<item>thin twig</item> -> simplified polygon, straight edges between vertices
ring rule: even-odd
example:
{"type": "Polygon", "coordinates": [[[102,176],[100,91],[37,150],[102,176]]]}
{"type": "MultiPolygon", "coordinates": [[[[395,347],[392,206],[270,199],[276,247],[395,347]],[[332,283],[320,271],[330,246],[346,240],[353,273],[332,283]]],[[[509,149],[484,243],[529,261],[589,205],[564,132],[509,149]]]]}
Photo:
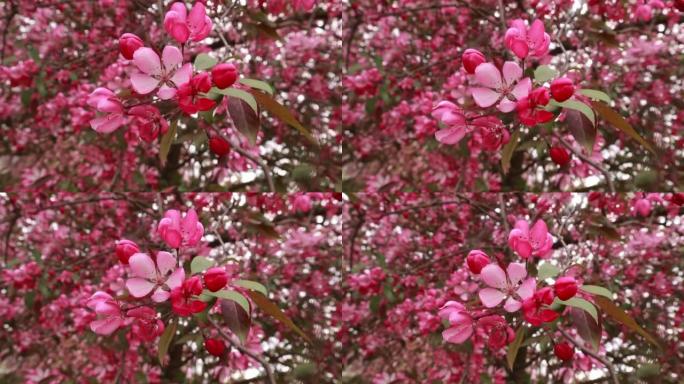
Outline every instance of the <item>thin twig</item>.
{"type": "Polygon", "coordinates": [[[268,381],[264,380],[271,384],[276,384],[275,378],[271,366],[264,359],[241,345],[231,337],[222,330],[210,317],[207,317],[208,322],[210,323],[227,342],[237,349],[242,353],[250,357],[260,363],[263,367],[265,371],[268,381]]]}
{"type": "Polygon", "coordinates": [[[560,328],[558,328],[559,332],[569,341],[578,348],[584,353],[594,358],[604,364],[608,370],[610,376],[614,384],[619,384],[616,376],[614,367],[611,362],[603,357],[592,351],[586,348],[578,341],[569,335],[567,332],[560,328]]]}
{"type": "Polygon", "coordinates": [[[589,164],[603,174],[609,189],[610,193],[615,193],[615,187],[611,176],[609,172],[604,168],[583,154],[568,143],[564,140],[558,135],[555,136],[560,142],[564,146],[569,149],[572,153],[579,157],[580,159],[589,164]]]}

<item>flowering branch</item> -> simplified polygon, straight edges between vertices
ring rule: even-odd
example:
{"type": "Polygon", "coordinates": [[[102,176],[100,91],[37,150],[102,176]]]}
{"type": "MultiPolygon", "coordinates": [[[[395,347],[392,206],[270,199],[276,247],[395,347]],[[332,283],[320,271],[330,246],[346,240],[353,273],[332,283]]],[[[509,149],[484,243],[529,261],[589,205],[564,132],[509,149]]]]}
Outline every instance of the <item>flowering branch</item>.
{"type": "Polygon", "coordinates": [[[614,384],[619,384],[616,376],[614,367],[611,362],[588,349],[583,346],[582,344],[572,337],[565,331],[559,327],[558,329],[561,334],[569,341],[574,345],[581,350],[586,354],[594,358],[604,364],[608,370],[610,377],[614,384]]]}

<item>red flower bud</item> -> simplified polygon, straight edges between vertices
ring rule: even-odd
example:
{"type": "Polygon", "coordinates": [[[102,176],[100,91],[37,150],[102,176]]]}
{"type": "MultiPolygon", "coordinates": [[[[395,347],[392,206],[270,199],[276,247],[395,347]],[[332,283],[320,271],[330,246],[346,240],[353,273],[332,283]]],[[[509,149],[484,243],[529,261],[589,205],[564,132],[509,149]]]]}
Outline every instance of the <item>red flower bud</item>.
{"type": "Polygon", "coordinates": [[[550,94],[548,89],[543,87],[538,87],[540,88],[535,89],[530,93],[529,98],[534,104],[538,105],[543,106],[547,105],[550,100],[550,94]]]}
{"type": "Polygon", "coordinates": [[[235,83],[238,77],[238,70],[233,64],[229,63],[224,63],[214,66],[211,72],[213,82],[216,87],[220,89],[224,89],[229,87],[235,83]]]}
{"type": "Polygon", "coordinates": [[[204,72],[194,76],[191,80],[191,84],[194,89],[200,92],[204,92],[204,93],[208,92],[211,88],[211,81],[208,72],[204,72]]]}
{"type": "Polygon", "coordinates": [[[209,141],[209,147],[211,151],[215,154],[220,157],[225,155],[229,153],[231,148],[229,142],[222,138],[217,136],[214,136],[209,141]]]}
{"type": "Polygon", "coordinates": [[[573,82],[570,79],[563,77],[554,80],[551,84],[551,93],[554,99],[559,102],[563,102],[573,96],[575,89],[573,82]]]}
{"type": "Polygon", "coordinates": [[[490,263],[490,261],[488,257],[483,251],[479,250],[471,250],[468,255],[466,259],[467,265],[471,272],[475,274],[479,274],[484,267],[490,263]]]}
{"type": "Polygon", "coordinates": [[[116,254],[120,262],[124,264],[129,264],[129,258],[134,254],[139,252],[139,248],[135,242],[125,239],[121,239],[116,242],[116,249],[115,247],[116,254]]]}
{"type": "Polygon", "coordinates": [[[144,46],[144,42],[140,38],[134,34],[128,33],[124,33],[119,40],[119,45],[120,53],[128,60],[132,60],[134,54],[136,50],[144,46]]]}
{"type": "Polygon", "coordinates": [[[222,340],[217,339],[213,338],[208,338],[210,339],[206,339],[204,345],[206,350],[212,355],[217,357],[221,357],[225,350],[225,345],[222,340]]]}
{"type": "Polygon", "coordinates": [[[573,277],[569,276],[565,276],[557,279],[554,286],[554,290],[557,297],[562,300],[567,300],[571,298],[576,294],[578,290],[578,286],[576,281],[573,277]]]}
{"type": "Polygon", "coordinates": [[[475,49],[467,49],[462,56],[462,62],[463,66],[467,73],[474,74],[475,70],[478,66],[486,61],[485,56],[479,51],[475,49]]]}
{"type": "Polygon", "coordinates": [[[567,165],[570,162],[571,158],[569,154],[565,149],[561,147],[556,146],[551,148],[549,152],[551,157],[552,161],[562,167],[567,165]]]}
{"type": "Polygon", "coordinates": [[[214,267],[207,270],[204,275],[204,282],[207,289],[213,292],[218,291],[225,287],[228,281],[228,276],[226,272],[222,268],[218,267],[214,267]]]}
{"type": "Polygon", "coordinates": [[[554,349],[554,353],[560,360],[567,361],[572,359],[574,355],[574,348],[570,344],[566,342],[555,344],[554,349]]]}

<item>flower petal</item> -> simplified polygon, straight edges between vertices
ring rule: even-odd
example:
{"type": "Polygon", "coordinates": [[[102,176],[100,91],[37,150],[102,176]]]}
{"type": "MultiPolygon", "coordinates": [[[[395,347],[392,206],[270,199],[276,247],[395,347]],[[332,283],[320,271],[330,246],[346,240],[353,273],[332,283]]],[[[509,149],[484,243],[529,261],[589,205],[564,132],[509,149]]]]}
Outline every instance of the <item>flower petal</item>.
{"type": "Polygon", "coordinates": [[[172,273],[166,281],[165,283],[169,289],[173,289],[178,287],[181,286],[185,278],[184,269],[180,267],[179,267],[172,273]]]}
{"type": "Polygon", "coordinates": [[[491,63],[483,63],[478,66],[475,70],[475,77],[479,84],[485,87],[496,89],[500,89],[502,85],[501,73],[498,68],[491,63]]]}
{"type": "Polygon", "coordinates": [[[451,327],[444,331],[443,331],[442,335],[445,341],[458,344],[465,342],[473,333],[473,329],[472,325],[465,325],[461,326],[455,326],[451,327]]]}
{"type": "Polygon", "coordinates": [[[511,111],[515,110],[517,104],[506,97],[504,97],[497,106],[498,110],[504,113],[512,112],[511,111]]]}
{"type": "Polygon", "coordinates": [[[543,220],[539,219],[532,227],[530,233],[530,239],[534,244],[539,245],[534,248],[540,248],[547,242],[548,229],[546,224],[543,220]]]}
{"type": "Polygon", "coordinates": [[[527,276],[527,272],[524,264],[518,263],[510,263],[507,268],[507,272],[509,280],[512,286],[517,286],[519,282],[523,280],[527,276]]]}
{"type": "Polygon", "coordinates": [[[484,288],[479,291],[478,295],[481,301],[484,306],[490,308],[495,307],[501,303],[504,299],[506,295],[502,292],[498,290],[491,288],[484,288]]]}
{"type": "Polygon", "coordinates": [[[159,80],[156,79],[148,75],[141,73],[133,73],[131,76],[131,83],[134,90],[139,94],[144,95],[149,93],[153,91],[159,84],[159,80]]]}
{"type": "Polygon", "coordinates": [[[504,309],[508,312],[514,312],[520,309],[521,305],[522,305],[520,301],[517,300],[512,297],[509,297],[506,301],[504,305],[504,309]]]}
{"type": "Polygon", "coordinates": [[[435,132],[435,136],[436,140],[444,144],[452,145],[457,143],[465,136],[466,132],[463,126],[455,127],[439,130],[435,132]]]}
{"type": "Polygon", "coordinates": [[[155,264],[151,257],[144,253],[136,253],[130,257],[129,262],[133,275],[137,277],[149,279],[156,279],[156,269],[155,264]]]}
{"type": "Polygon", "coordinates": [[[165,276],[176,267],[176,258],[170,253],[165,251],[161,251],[157,253],[156,258],[157,269],[162,276],[165,276]]]}
{"type": "Polygon", "coordinates": [[[158,76],[161,75],[162,69],[160,59],[158,55],[155,51],[148,47],[143,47],[136,50],[133,56],[133,61],[137,68],[144,73],[150,75],[154,75],[158,76]]]}
{"type": "Polygon", "coordinates": [[[175,88],[170,87],[165,84],[163,85],[162,85],[158,91],[157,95],[160,99],[164,100],[168,100],[173,98],[176,94],[177,92],[175,88]]]}
{"type": "Polygon", "coordinates": [[[535,291],[536,285],[536,278],[531,277],[526,280],[521,285],[516,292],[520,299],[525,300],[533,296],[535,291]]]}
{"type": "Polygon", "coordinates": [[[131,278],[126,281],[126,287],[133,297],[139,298],[143,297],[147,295],[154,289],[155,285],[154,283],[148,280],[141,278],[131,278]]]}
{"type": "Polygon", "coordinates": [[[191,63],[186,63],[186,64],[177,70],[176,70],[174,74],[170,79],[177,88],[184,84],[190,81],[193,72],[193,68],[191,63]]]}
{"type": "Polygon", "coordinates": [[[495,104],[501,96],[501,94],[489,88],[480,87],[471,88],[471,93],[473,97],[475,102],[479,107],[486,108],[491,106],[495,104]]]}
{"type": "Polygon", "coordinates": [[[105,133],[105,134],[113,132],[125,123],[125,119],[122,115],[118,114],[110,114],[105,116],[91,120],[90,123],[92,128],[96,131],[100,133],[105,133]]]}
{"type": "Polygon", "coordinates": [[[151,297],[154,302],[160,303],[165,301],[169,299],[170,293],[162,288],[163,287],[158,287],[155,291],[151,297]]]}
{"type": "Polygon", "coordinates": [[[123,318],[119,317],[110,316],[102,319],[91,322],[90,327],[93,332],[98,334],[107,336],[110,335],[120,327],[123,323],[123,318]]]}
{"type": "Polygon", "coordinates": [[[163,50],[162,55],[162,61],[165,71],[169,73],[177,68],[183,61],[183,56],[181,51],[176,47],[171,45],[167,45],[163,50]]]}
{"type": "Polygon", "coordinates": [[[484,282],[489,286],[494,288],[505,289],[507,286],[507,281],[506,274],[502,268],[496,263],[492,263],[485,266],[481,271],[481,277],[484,282]]]}
{"type": "Polygon", "coordinates": [[[518,82],[511,92],[512,95],[518,100],[523,99],[528,96],[532,88],[532,83],[530,78],[526,77],[518,82]]]}
{"type": "Polygon", "coordinates": [[[504,81],[508,88],[521,78],[523,73],[522,69],[516,62],[510,61],[506,61],[503,65],[502,69],[504,81]]]}

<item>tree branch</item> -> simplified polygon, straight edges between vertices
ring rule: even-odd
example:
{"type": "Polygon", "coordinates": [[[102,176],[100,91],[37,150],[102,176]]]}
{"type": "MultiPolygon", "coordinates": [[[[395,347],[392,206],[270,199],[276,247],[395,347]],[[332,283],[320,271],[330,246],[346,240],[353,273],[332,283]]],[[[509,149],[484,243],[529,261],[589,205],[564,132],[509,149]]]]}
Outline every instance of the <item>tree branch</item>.
{"type": "Polygon", "coordinates": [[[608,370],[610,377],[614,384],[619,384],[616,376],[614,367],[611,362],[603,357],[592,351],[586,348],[578,341],[572,337],[565,331],[559,327],[558,329],[561,334],[569,341],[578,348],[584,353],[594,358],[604,364],[608,370]]]}

